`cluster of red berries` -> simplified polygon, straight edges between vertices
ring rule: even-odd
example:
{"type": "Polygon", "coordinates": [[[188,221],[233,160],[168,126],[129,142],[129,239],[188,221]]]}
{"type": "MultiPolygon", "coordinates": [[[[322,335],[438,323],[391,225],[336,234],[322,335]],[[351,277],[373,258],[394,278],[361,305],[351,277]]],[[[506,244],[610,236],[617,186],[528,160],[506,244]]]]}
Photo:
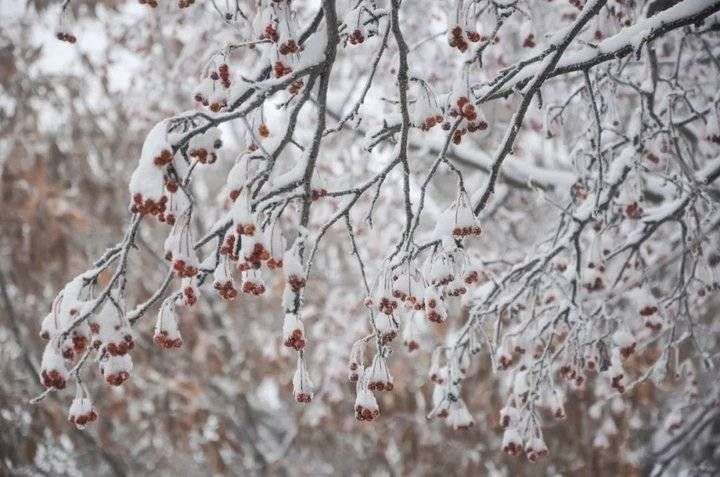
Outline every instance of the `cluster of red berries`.
{"type": "Polygon", "coordinates": [[[528,461],[535,463],[540,457],[545,457],[549,454],[549,450],[547,448],[543,448],[537,449],[529,448],[525,450],[528,461]]]}
{"type": "Polygon", "coordinates": [[[643,209],[636,201],[631,204],[627,205],[624,209],[624,213],[628,218],[633,219],[637,219],[641,218],[643,213],[643,209]]]}
{"type": "Polygon", "coordinates": [[[238,293],[233,284],[232,280],[227,280],[223,282],[218,281],[214,283],[214,287],[218,292],[220,296],[224,299],[229,300],[235,299],[238,293]]]}
{"type": "Polygon", "coordinates": [[[256,226],[252,223],[247,223],[249,224],[237,224],[236,229],[238,235],[241,235],[254,236],[256,230],[256,226]]]}
{"type": "Polygon", "coordinates": [[[357,382],[359,379],[359,375],[358,371],[359,369],[359,365],[358,363],[353,361],[349,365],[349,370],[350,370],[348,378],[350,382],[357,382]]]}
{"type": "MultiPolygon", "coordinates": [[[[467,37],[470,42],[475,43],[482,41],[487,41],[488,38],[482,35],[475,31],[467,31],[465,32],[467,37]]],[[[499,38],[495,37],[494,40],[496,44],[499,40],[499,38]]]]}
{"type": "Polygon", "coordinates": [[[171,150],[164,149],[158,156],[154,157],[153,162],[157,167],[163,167],[172,162],[173,154],[171,150]]]}
{"type": "Polygon", "coordinates": [[[474,121],[477,117],[477,115],[474,104],[472,104],[466,96],[461,96],[463,97],[459,97],[456,103],[457,108],[453,108],[449,114],[453,117],[461,116],[469,121],[474,121]]]}
{"type": "Polygon", "coordinates": [[[289,276],[287,280],[288,284],[293,292],[297,293],[306,286],[306,279],[295,274],[289,276]]]}
{"type": "Polygon", "coordinates": [[[522,451],[522,445],[513,441],[509,441],[503,448],[503,451],[508,454],[512,456],[519,456],[522,451]]]}
{"type": "Polygon", "coordinates": [[[162,196],[157,203],[151,198],[143,200],[142,194],[137,193],[133,195],[133,203],[131,207],[131,212],[136,213],[154,215],[163,216],[166,209],[168,198],[167,196],[162,196]]]}
{"type": "Polygon", "coordinates": [[[255,269],[259,269],[261,266],[263,261],[269,260],[271,256],[269,251],[265,247],[262,243],[255,243],[249,255],[245,255],[245,263],[240,264],[239,268],[243,271],[250,270],[251,268],[255,269]]]}
{"type": "MultiPolygon", "coordinates": [[[[196,266],[188,264],[185,260],[181,259],[177,259],[173,261],[173,269],[176,273],[178,277],[183,278],[191,278],[197,275],[198,269],[196,266]]],[[[169,261],[173,260],[171,252],[168,252],[165,258],[169,261]]]]}
{"type": "Polygon", "coordinates": [[[394,387],[393,382],[380,381],[376,381],[368,383],[368,389],[372,391],[392,391],[394,387]]]}
{"type": "Polygon", "coordinates": [[[189,151],[188,153],[191,157],[195,157],[200,163],[205,164],[213,164],[217,160],[217,156],[214,151],[209,151],[203,147],[198,149],[194,149],[189,151]]]}
{"type": "Polygon", "coordinates": [[[291,83],[291,84],[288,88],[288,92],[293,95],[294,95],[300,92],[300,91],[304,85],[304,81],[301,79],[299,79],[295,81],[291,83]]]}
{"type": "Polygon", "coordinates": [[[438,303],[437,298],[431,298],[425,302],[426,315],[428,320],[437,323],[442,323],[444,320],[444,316],[437,311],[438,303]]]}
{"type": "Polygon", "coordinates": [[[603,279],[597,275],[594,279],[587,283],[583,284],[583,286],[587,292],[592,293],[590,292],[600,291],[605,289],[605,285],[603,279]]]}
{"type": "Polygon", "coordinates": [[[453,236],[458,237],[463,237],[473,235],[478,237],[481,233],[481,228],[478,226],[467,226],[465,227],[457,227],[453,229],[453,236]]]}
{"type": "Polygon", "coordinates": [[[68,421],[71,422],[77,426],[80,427],[84,426],[88,424],[97,421],[98,415],[94,409],[91,409],[88,414],[80,415],[71,415],[68,417],[68,421]]]}
{"type": "Polygon", "coordinates": [[[186,286],[183,291],[184,298],[185,302],[188,306],[192,306],[196,304],[198,300],[198,298],[193,287],[191,286],[186,286]]]}
{"type": "Polygon", "coordinates": [[[481,120],[476,122],[477,118],[477,112],[475,106],[469,100],[467,97],[463,96],[458,99],[456,103],[457,108],[452,108],[450,112],[450,117],[461,117],[467,120],[468,124],[466,128],[458,128],[453,135],[453,140],[454,144],[460,144],[464,135],[468,132],[472,133],[478,131],[487,129],[488,125],[485,121],[481,120]]]}
{"type": "Polygon", "coordinates": [[[354,45],[363,43],[365,38],[361,31],[357,29],[352,32],[352,33],[348,35],[348,39],[351,44],[354,45]]]}
{"type": "Polygon", "coordinates": [[[279,34],[274,26],[268,23],[265,28],[263,33],[260,35],[259,39],[263,40],[264,39],[269,39],[271,42],[276,43],[279,41],[279,34]]]}
{"type": "Polygon", "coordinates": [[[229,72],[229,66],[224,63],[218,67],[218,71],[214,71],[210,74],[210,78],[214,81],[220,80],[222,85],[226,89],[230,87],[229,72]]]}
{"type": "Polygon", "coordinates": [[[650,316],[654,314],[659,310],[656,306],[648,305],[641,309],[639,312],[640,315],[645,317],[650,316]]]}
{"type": "Polygon", "coordinates": [[[572,367],[568,365],[563,365],[560,369],[560,373],[562,377],[569,381],[573,381],[576,387],[580,387],[584,384],[585,380],[584,376],[580,374],[572,367]]]}
{"type": "Polygon", "coordinates": [[[359,404],[355,408],[356,418],[361,421],[371,421],[375,419],[375,418],[379,416],[379,410],[375,409],[369,409],[359,404]]]}
{"type": "Polygon", "coordinates": [[[156,8],[158,5],[157,0],[139,0],[139,4],[143,5],[144,4],[148,5],[149,7],[156,8]]]}
{"type": "Polygon", "coordinates": [[[256,244],[252,251],[251,251],[249,255],[245,256],[243,261],[238,264],[238,269],[242,272],[248,271],[254,269],[256,270],[261,268],[262,264],[262,260],[259,256],[260,254],[264,254],[262,245],[258,244],[256,244]],[[258,245],[262,248],[258,249],[258,245]]]}
{"type": "Polygon", "coordinates": [[[530,33],[524,40],[522,46],[526,48],[534,48],[536,45],[534,34],[530,33]]]}
{"type": "Polygon", "coordinates": [[[180,7],[181,9],[190,7],[191,5],[195,3],[195,0],[179,0],[178,5],[179,9],[180,7]]]}
{"type": "Polygon", "coordinates": [[[443,120],[443,116],[438,114],[434,116],[429,116],[420,124],[420,129],[424,131],[428,131],[429,130],[438,124],[442,123],[443,120]]]}
{"type": "Polygon", "coordinates": [[[424,310],[425,306],[424,301],[413,295],[409,295],[402,293],[396,290],[392,295],[399,299],[398,295],[402,296],[401,300],[408,306],[413,309],[417,311],[424,310]]]}
{"type": "Polygon", "coordinates": [[[248,294],[252,294],[256,296],[261,295],[265,293],[265,286],[261,283],[257,283],[253,281],[249,280],[243,283],[243,287],[242,289],[244,293],[248,294]]]}
{"type": "Polygon", "coordinates": [[[43,370],[41,374],[43,381],[44,386],[48,388],[52,387],[60,390],[65,388],[66,384],[66,381],[63,375],[57,370],[54,369],[49,371],[43,370]]]}
{"type": "Polygon", "coordinates": [[[391,315],[398,306],[398,302],[396,300],[392,300],[386,297],[383,297],[378,305],[379,311],[387,315],[391,315]]]}
{"type": "Polygon", "coordinates": [[[312,201],[316,201],[327,196],[328,192],[326,189],[322,188],[318,189],[312,189],[311,193],[311,197],[312,201]]]}
{"type": "Polygon", "coordinates": [[[305,393],[298,393],[295,397],[297,402],[300,403],[310,403],[312,400],[312,395],[305,393]]]}
{"type": "MultiPolygon", "coordinates": [[[[209,104],[209,109],[213,112],[218,112],[224,108],[227,107],[227,101],[226,99],[222,99],[218,101],[214,101],[214,102],[209,104]]],[[[208,100],[203,100],[205,101],[201,101],[204,106],[208,106],[208,100]]],[[[196,98],[197,100],[197,96],[201,96],[197,94],[196,98]]]]}
{"type": "Polygon", "coordinates": [[[236,240],[234,235],[228,235],[225,240],[225,243],[221,246],[220,251],[220,255],[224,256],[227,255],[229,259],[233,261],[237,261],[239,257],[235,253],[235,240],[236,240]]]}
{"type": "Polygon", "coordinates": [[[295,329],[287,339],[284,343],[284,346],[288,347],[293,348],[298,351],[302,350],[305,346],[305,342],[303,334],[300,329],[295,329]]]}
{"type": "Polygon", "coordinates": [[[153,338],[154,343],[166,349],[176,348],[180,348],[182,346],[183,342],[181,338],[171,339],[168,335],[168,331],[162,330],[155,334],[153,338]]]}
{"type": "Polygon", "coordinates": [[[275,76],[276,78],[280,78],[286,75],[291,73],[293,71],[291,67],[285,65],[280,61],[276,61],[274,65],[274,70],[275,76]]]}
{"type": "Polygon", "coordinates": [[[119,386],[123,384],[130,376],[127,371],[119,371],[114,373],[113,373],[106,376],[106,382],[114,386],[119,386]]]}
{"type": "Polygon", "coordinates": [[[479,280],[480,276],[478,271],[476,270],[472,270],[466,276],[465,275],[464,282],[469,285],[470,284],[479,282],[479,280]]]}
{"type": "Polygon", "coordinates": [[[292,38],[286,42],[280,45],[279,50],[279,54],[285,55],[293,53],[297,53],[300,49],[297,43],[292,38]]]}
{"type": "MultiPolygon", "coordinates": [[[[199,92],[195,94],[194,99],[197,102],[206,107],[209,107],[213,112],[217,112],[227,106],[227,99],[221,99],[214,101],[211,105],[207,98],[199,92]]],[[[216,77],[219,78],[219,76],[216,77]]]]}
{"type": "Polygon", "coordinates": [[[466,52],[469,46],[468,41],[475,43],[480,41],[484,39],[478,32],[468,31],[463,36],[463,31],[461,27],[456,25],[456,26],[452,28],[450,37],[448,40],[450,46],[457,49],[461,52],[466,52]]]}
{"type": "MultiPolygon", "coordinates": [[[[129,350],[133,349],[135,345],[132,335],[128,334],[125,334],[118,343],[112,342],[107,344],[106,347],[107,352],[112,356],[121,356],[127,354],[129,350]]],[[[120,326],[115,326],[115,330],[119,330],[120,326]]]]}
{"type": "Polygon", "coordinates": [[[77,39],[73,34],[64,32],[57,32],[56,34],[56,38],[61,41],[65,41],[72,44],[76,43],[77,39]]]}

